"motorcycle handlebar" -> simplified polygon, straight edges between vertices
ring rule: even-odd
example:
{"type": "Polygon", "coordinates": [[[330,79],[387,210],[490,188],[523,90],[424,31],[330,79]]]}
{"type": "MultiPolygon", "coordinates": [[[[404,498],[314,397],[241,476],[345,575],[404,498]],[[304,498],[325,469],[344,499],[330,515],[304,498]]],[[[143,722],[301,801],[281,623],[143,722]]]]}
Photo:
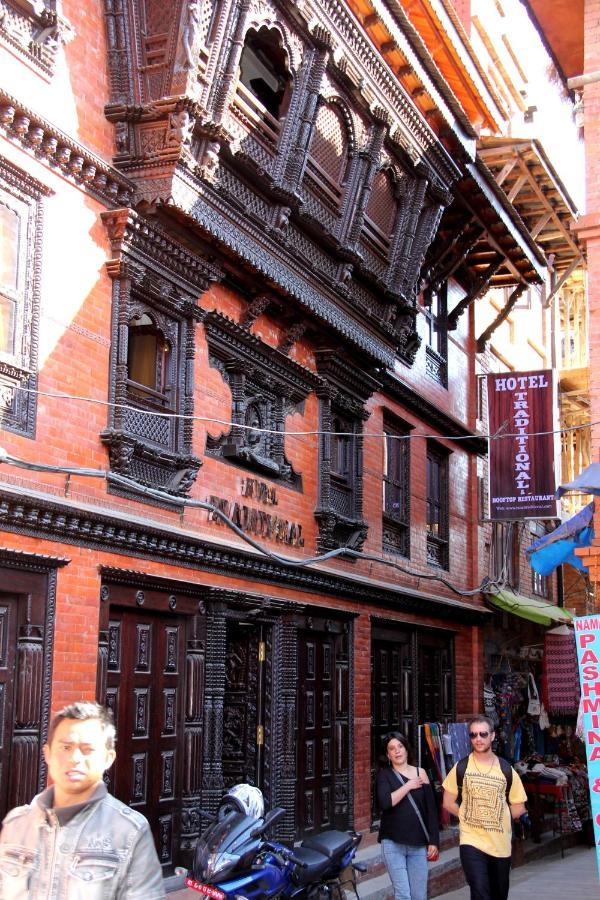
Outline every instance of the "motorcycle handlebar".
{"type": "Polygon", "coordinates": [[[279,845],[272,844],[266,841],[264,846],[285,860],[291,862],[300,868],[306,868],[308,864],[296,857],[292,851],[279,845]]]}

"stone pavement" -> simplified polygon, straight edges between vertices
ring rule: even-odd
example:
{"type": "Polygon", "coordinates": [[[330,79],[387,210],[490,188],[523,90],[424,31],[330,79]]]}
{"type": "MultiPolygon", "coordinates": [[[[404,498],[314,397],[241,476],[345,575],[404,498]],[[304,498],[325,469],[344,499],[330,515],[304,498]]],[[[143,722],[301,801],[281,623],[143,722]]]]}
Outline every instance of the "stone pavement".
{"type": "MultiPolygon", "coordinates": [[[[600,884],[594,848],[576,846],[565,850],[564,860],[560,855],[547,856],[513,870],[511,876],[510,900],[571,900],[600,900],[600,884]]],[[[470,890],[466,887],[459,890],[443,894],[437,900],[470,900],[470,890]]]]}

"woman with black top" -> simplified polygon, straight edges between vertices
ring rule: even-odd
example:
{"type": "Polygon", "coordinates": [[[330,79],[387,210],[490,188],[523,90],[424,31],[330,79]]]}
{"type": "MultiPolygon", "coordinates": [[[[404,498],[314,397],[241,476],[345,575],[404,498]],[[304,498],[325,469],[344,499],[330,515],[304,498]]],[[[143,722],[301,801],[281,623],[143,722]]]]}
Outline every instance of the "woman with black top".
{"type": "Polygon", "coordinates": [[[382,843],[382,854],[393,885],[395,900],[427,900],[427,882],[428,876],[427,861],[437,859],[439,842],[438,818],[433,792],[425,771],[408,764],[410,748],[405,737],[396,731],[384,738],[384,747],[388,763],[378,771],[376,783],[378,805],[381,814],[378,840],[382,843]]]}

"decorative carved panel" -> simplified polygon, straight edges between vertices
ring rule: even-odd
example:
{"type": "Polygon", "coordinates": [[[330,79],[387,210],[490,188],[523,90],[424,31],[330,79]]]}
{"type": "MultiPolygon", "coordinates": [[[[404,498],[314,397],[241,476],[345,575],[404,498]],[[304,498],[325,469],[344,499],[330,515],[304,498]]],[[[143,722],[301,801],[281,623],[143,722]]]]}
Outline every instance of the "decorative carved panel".
{"type": "Polygon", "coordinates": [[[217,438],[207,437],[207,453],[300,489],[302,485],[301,476],[295,472],[285,457],[283,433],[286,416],[295,410],[304,400],[310,391],[321,383],[315,375],[286,356],[279,350],[269,347],[243,327],[215,312],[210,312],[203,317],[211,365],[218,369],[231,388],[232,396],[231,420],[235,423],[231,430],[217,438]]]}
{"type": "Polygon", "coordinates": [[[71,41],[75,36],[74,30],[67,19],[62,15],[61,8],[62,4],[56,0],[0,0],[0,41],[9,47],[48,79],[54,74],[56,61],[62,46],[71,41]]]}

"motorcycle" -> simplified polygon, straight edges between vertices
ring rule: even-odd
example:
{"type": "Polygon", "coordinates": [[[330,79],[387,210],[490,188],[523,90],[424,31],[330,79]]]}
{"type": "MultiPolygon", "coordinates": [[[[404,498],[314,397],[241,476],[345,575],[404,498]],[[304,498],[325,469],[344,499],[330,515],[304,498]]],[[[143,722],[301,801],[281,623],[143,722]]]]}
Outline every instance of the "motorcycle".
{"type": "Polygon", "coordinates": [[[355,871],[365,871],[365,866],[353,861],[361,836],[355,832],[326,831],[308,838],[293,850],[278,842],[265,839],[265,832],[286,813],[282,807],[276,807],[261,819],[230,807],[214,821],[198,839],[191,874],[185,880],[186,886],[213,900],[260,900],[264,898],[295,898],[299,900],[316,900],[320,898],[344,898],[344,888],[351,888],[357,897],[355,871]]]}

